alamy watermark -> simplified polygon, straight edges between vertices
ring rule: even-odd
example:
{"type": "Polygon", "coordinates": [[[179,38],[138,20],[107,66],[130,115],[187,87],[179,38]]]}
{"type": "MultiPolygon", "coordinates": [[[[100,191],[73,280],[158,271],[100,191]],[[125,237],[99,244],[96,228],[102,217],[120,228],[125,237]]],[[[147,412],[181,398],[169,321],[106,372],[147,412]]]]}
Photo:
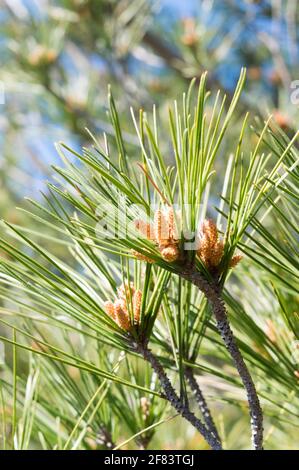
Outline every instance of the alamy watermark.
{"type": "Polygon", "coordinates": [[[110,203],[106,203],[98,206],[96,212],[98,221],[96,225],[95,232],[97,238],[110,240],[134,238],[138,232],[140,236],[144,236],[149,240],[153,240],[158,235],[158,239],[165,240],[171,238],[178,242],[183,240],[184,244],[184,250],[195,250],[199,248],[201,232],[201,221],[197,220],[195,224],[195,230],[190,230],[191,224],[191,213],[201,214],[201,206],[195,207],[184,203],[183,210],[181,205],[174,204],[170,207],[166,205],[163,207],[153,204],[149,206],[149,210],[145,211],[144,206],[137,204],[129,204],[125,197],[120,197],[117,205],[110,203]],[[160,212],[161,216],[158,223],[155,216],[160,212]],[[172,225],[172,234],[168,233],[172,225]]]}
{"type": "Polygon", "coordinates": [[[299,80],[293,80],[290,85],[291,90],[290,99],[291,103],[295,105],[299,105],[299,80]]]}

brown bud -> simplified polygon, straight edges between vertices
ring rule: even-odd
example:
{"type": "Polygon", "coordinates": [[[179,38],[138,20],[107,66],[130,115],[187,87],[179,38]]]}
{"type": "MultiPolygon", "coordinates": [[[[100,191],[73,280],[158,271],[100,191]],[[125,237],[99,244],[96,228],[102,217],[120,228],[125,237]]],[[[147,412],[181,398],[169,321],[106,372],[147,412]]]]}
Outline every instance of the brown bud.
{"type": "Polygon", "coordinates": [[[130,318],[129,317],[128,312],[123,310],[122,307],[122,301],[118,300],[116,300],[114,304],[115,316],[115,320],[119,327],[128,332],[131,328],[130,318]]]}
{"type": "Polygon", "coordinates": [[[247,72],[248,78],[255,81],[260,79],[261,77],[261,68],[257,66],[251,66],[253,67],[249,67],[247,72]]]}
{"type": "Polygon", "coordinates": [[[172,244],[174,245],[169,245],[161,249],[161,255],[164,260],[168,262],[172,262],[176,261],[179,257],[179,250],[177,246],[177,245],[172,244]]]}
{"type": "Polygon", "coordinates": [[[273,111],[273,117],[277,125],[282,129],[287,129],[290,125],[290,120],[288,116],[280,111],[280,110],[277,109],[273,111]]]}
{"type": "Polygon", "coordinates": [[[165,215],[161,210],[157,210],[155,213],[154,218],[154,230],[155,240],[158,245],[161,245],[169,243],[169,227],[167,215],[165,217],[165,215]]]}
{"type": "Polygon", "coordinates": [[[134,221],[134,224],[136,228],[143,236],[149,240],[153,240],[155,239],[153,226],[150,224],[143,221],[139,219],[138,219],[134,221]]]}
{"type": "Polygon", "coordinates": [[[133,304],[134,322],[139,325],[140,319],[141,304],[142,298],[142,292],[139,290],[138,290],[134,293],[133,300],[133,304]]]}
{"type": "Polygon", "coordinates": [[[191,47],[197,44],[199,38],[197,33],[196,30],[196,23],[195,19],[191,17],[187,17],[182,20],[184,31],[183,35],[181,37],[181,42],[185,45],[189,47],[191,47]]]}
{"type": "Polygon", "coordinates": [[[216,267],[220,264],[223,254],[224,250],[224,246],[223,241],[217,241],[214,246],[213,245],[212,252],[210,258],[210,265],[214,267],[216,267]]]}
{"type": "MultiPolygon", "coordinates": [[[[219,236],[216,224],[211,220],[205,220],[202,224],[198,235],[199,245],[199,249],[196,251],[197,255],[202,261],[208,269],[215,271],[219,266],[221,262],[224,252],[224,244],[223,240],[219,240],[219,236]]],[[[243,257],[240,255],[235,255],[231,260],[229,264],[231,268],[236,266],[243,257]]]]}
{"type": "Polygon", "coordinates": [[[218,240],[218,231],[215,222],[209,219],[210,220],[205,220],[202,225],[202,232],[209,240],[211,246],[215,245],[218,240]]]}
{"type": "Polygon", "coordinates": [[[37,44],[30,53],[28,57],[28,62],[33,66],[38,66],[42,64],[49,64],[53,63],[56,59],[57,55],[56,51],[43,45],[37,44]]]}
{"type": "Polygon", "coordinates": [[[115,320],[115,315],[114,304],[110,301],[108,301],[104,303],[104,308],[107,314],[114,320],[115,320]]]}
{"type": "Polygon", "coordinates": [[[242,260],[243,256],[238,254],[239,255],[234,255],[230,261],[229,266],[231,268],[233,268],[242,260]]]}

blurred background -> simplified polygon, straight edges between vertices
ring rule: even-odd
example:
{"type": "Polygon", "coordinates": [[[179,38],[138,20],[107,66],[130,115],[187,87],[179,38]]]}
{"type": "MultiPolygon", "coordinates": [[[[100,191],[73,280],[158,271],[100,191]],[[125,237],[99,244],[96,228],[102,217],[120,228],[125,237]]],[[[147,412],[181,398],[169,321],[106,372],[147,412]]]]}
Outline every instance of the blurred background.
{"type": "Polygon", "coordinates": [[[248,69],[246,90],[242,97],[243,108],[263,117],[272,112],[279,126],[291,133],[298,123],[298,103],[292,103],[291,96],[299,77],[298,60],[298,2],[294,0],[183,0],[63,0],[59,1],[35,0],[0,0],[0,55],[1,59],[0,82],[0,215],[13,220],[19,217],[13,209],[25,195],[38,197],[39,190],[45,189],[45,181],[51,177],[50,164],[58,162],[54,142],[62,140],[74,148],[79,148],[90,140],[85,127],[97,135],[102,131],[111,132],[106,113],[106,102],[108,83],[112,86],[123,121],[123,126],[128,128],[126,139],[134,151],[135,138],[128,122],[129,106],[151,110],[153,102],[159,107],[161,119],[167,115],[168,100],[180,96],[192,77],[199,77],[204,70],[209,70],[209,87],[216,92],[221,86],[230,96],[242,66],[248,69]]]}

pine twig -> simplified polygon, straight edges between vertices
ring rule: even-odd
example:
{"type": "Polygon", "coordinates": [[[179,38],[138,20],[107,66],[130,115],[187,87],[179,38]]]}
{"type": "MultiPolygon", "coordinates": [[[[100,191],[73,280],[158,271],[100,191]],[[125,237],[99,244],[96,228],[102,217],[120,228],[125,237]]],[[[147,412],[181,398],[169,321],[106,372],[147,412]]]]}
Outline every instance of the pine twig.
{"type": "Polygon", "coordinates": [[[106,425],[101,425],[97,437],[96,441],[98,445],[104,446],[105,449],[110,450],[114,448],[115,446],[115,442],[114,444],[110,431],[104,426],[106,425]]]}
{"type": "Polygon", "coordinates": [[[230,326],[224,302],[221,296],[221,289],[218,284],[208,282],[198,271],[189,271],[179,273],[182,277],[197,286],[205,295],[213,311],[216,321],[218,330],[225,345],[233,360],[246,391],[250,411],[252,435],[252,442],[254,450],[263,450],[263,414],[255,386],[252,378],[242,356],[237,344],[230,326]]]}
{"type": "Polygon", "coordinates": [[[142,355],[143,359],[148,362],[156,373],[159,379],[166,398],[176,411],[198,430],[214,451],[215,450],[222,450],[221,444],[217,438],[194,414],[189,408],[187,404],[182,402],[182,401],[178,396],[171,383],[163,367],[157,358],[146,345],[138,343],[135,351],[142,355]]]}
{"type": "Polygon", "coordinates": [[[185,371],[185,375],[192,391],[195,399],[202,414],[204,420],[209,430],[215,435],[219,442],[221,442],[217,429],[212,416],[210,410],[201,390],[199,385],[195,378],[191,367],[187,367],[185,371]]]}

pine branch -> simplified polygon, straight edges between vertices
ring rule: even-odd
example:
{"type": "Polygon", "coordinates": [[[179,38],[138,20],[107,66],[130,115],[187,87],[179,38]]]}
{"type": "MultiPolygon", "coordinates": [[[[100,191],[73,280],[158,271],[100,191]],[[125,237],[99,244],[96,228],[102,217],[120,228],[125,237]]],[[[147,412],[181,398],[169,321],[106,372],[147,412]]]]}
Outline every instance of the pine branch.
{"type": "Polygon", "coordinates": [[[184,278],[188,280],[198,287],[205,295],[213,311],[216,321],[218,330],[225,345],[233,360],[246,391],[250,410],[252,434],[252,442],[254,450],[263,450],[263,415],[256,389],[252,378],[242,356],[237,344],[230,326],[224,302],[221,296],[221,290],[218,284],[214,283],[208,283],[199,272],[193,271],[186,271],[179,274],[184,278]]]}
{"type": "Polygon", "coordinates": [[[200,388],[198,383],[195,378],[191,367],[187,367],[185,371],[185,375],[192,391],[195,399],[197,403],[202,414],[204,420],[209,430],[215,435],[219,442],[222,442],[219,435],[208,405],[200,388]]]}
{"type": "Polygon", "coordinates": [[[156,373],[159,379],[165,395],[165,397],[176,411],[191,424],[195,427],[208,443],[213,450],[222,450],[222,447],[216,435],[203,424],[201,420],[197,418],[189,408],[187,404],[182,402],[182,401],[178,396],[171,383],[163,367],[157,358],[146,345],[139,343],[136,348],[136,352],[140,353],[146,362],[148,362],[156,373]]]}

